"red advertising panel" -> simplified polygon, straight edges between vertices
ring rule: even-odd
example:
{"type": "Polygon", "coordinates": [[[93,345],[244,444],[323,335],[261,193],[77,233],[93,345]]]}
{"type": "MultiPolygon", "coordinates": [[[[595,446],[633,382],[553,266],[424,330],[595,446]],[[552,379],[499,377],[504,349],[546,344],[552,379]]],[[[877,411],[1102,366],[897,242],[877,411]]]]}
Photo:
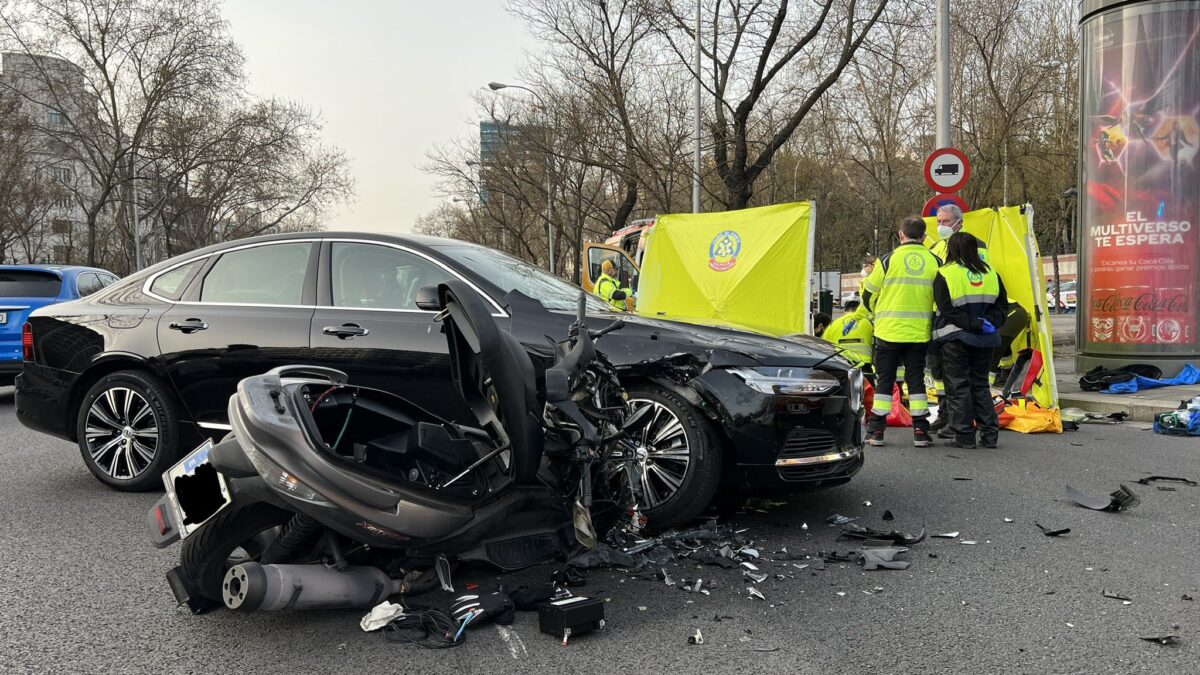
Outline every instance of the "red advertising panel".
{"type": "Polygon", "coordinates": [[[1087,273],[1079,304],[1084,352],[1108,354],[1195,352],[1197,344],[1197,291],[1200,213],[1200,173],[1198,169],[1200,94],[1200,3],[1149,3],[1107,13],[1086,22],[1082,33],[1091,54],[1082,64],[1082,95],[1085,197],[1081,204],[1080,244],[1087,273]]]}

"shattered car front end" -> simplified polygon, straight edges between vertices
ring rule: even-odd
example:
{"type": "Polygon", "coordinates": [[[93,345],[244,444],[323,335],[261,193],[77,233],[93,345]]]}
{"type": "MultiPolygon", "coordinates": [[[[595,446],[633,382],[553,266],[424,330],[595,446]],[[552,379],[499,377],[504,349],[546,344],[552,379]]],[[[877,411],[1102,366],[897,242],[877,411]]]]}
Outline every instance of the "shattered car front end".
{"type": "Polygon", "coordinates": [[[638,351],[643,358],[623,365],[623,377],[645,377],[680,394],[704,411],[726,444],[722,486],[757,496],[785,496],[847,483],[863,467],[863,373],[838,355],[830,345],[816,340],[784,340],[709,326],[696,326],[639,318],[630,319],[630,329],[621,338],[624,346],[608,345],[615,361],[628,349],[627,361],[638,351]],[[691,337],[690,349],[659,355],[654,353],[663,341],[653,330],[669,326],[673,331],[671,346],[678,350],[680,333],[691,337]],[[650,328],[649,341],[637,337],[637,327],[650,328]]]}

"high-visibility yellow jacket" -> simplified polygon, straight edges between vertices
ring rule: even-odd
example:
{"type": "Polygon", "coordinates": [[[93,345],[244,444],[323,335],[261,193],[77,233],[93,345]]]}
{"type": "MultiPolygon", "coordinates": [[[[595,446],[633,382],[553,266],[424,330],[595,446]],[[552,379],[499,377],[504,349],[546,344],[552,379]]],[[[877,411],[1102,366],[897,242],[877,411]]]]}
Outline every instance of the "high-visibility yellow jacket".
{"type": "Polygon", "coordinates": [[[594,286],[594,293],[612,307],[617,310],[622,311],[626,310],[627,306],[624,299],[629,293],[621,288],[619,282],[611,276],[603,273],[601,273],[594,286]],[[620,299],[612,297],[618,291],[625,291],[625,294],[620,299]]]}
{"type": "Polygon", "coordinates": [[[823,338],[845,350],[845,355],[856,365],[873,365],[873,326],[871,322],[865,315],[861,316],[856,312],[844,314],[833,320],[823,333],[823,338]]]}
{"type": "Polygon", "coordinates": [[[864,284],[864,303],[874,315],[874,335],[877,339],[900,343],[921,343],[930,341],[934,304],[932,285],[941,261],[920,243],[910,242],[899,246],[879,260],[864,284]]]}
{"type": "Polygon", "coordinates": [[[983,273],[976,273],[957,263],[950,263],[939,269],[933,288],[938,311],[934,323],[933,340],[938,343],[955,339],[973,347],[992,348],[1001,345],[1000,329],[1003,325],[1007,311],[1008,304],[1004,287],[999,275],[990,267],[983,273]],[[993,325],[993,333],[983,333],[983,325],[985,320],[993,325]]]}

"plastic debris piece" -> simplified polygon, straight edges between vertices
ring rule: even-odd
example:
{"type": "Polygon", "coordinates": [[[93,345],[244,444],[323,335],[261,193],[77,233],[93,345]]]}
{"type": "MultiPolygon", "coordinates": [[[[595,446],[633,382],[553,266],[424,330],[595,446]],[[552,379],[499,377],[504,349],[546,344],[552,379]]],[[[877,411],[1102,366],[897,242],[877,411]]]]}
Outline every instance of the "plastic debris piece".
{"type": "Polygon", "coordinates": [[[701,592],[703,585],[703,579],[698,578],[694,584],[691,588],[691,592],[701,592]]]}
{"type": "Polygon", "coordinates": [[[863,506],[869,507],[873,505],[872,504],[869,500],[863,502],[863,506]]]}
{"type": "Polygon", "coordinates": [[[879,548],[863,549],[861,553],[864,570],[888,569],[895,570],[906,570],[912,564],[908,561],[894,560],[896,556],[906,552],[907,548],[879,548]]]}
{"type": "Polygon", "coordinates": [[[1073,623],[1067,622],[1065,625],[1070,628],[1074,628],[1075,627],[1073,623]]]}
{"type": "Polygon", "coordinates": [[[845,592],[837,592],[836,594],[841,597],[844,597],[848,594],[845,592]]]}
{"type": "Polygon", "coordinates": [[[401,604],[384,601],[371,609],[369,613],[362,618],[360,622],[360,626],[363,631],[369,632],[381,629],[391,621],[405,614],[405,609],[401,604]]]}
{"type": "Polygon", "coordinates": [[[858,518],[850,517],[838,514],[833,514],[826,519],[826,522],[832,525],[843,525],[854,522],[858,518]]]}
{"type": "Polygon", "coordinates": [[[744,635],[740,637],[739,637],[738,641],[741,642],[748,642],[752,639],[748,636],[744,635]]]}
{"type": "Polygon", "coordinates": [[[953,477],[953,480],[958,481],[973,481],[974,479],[970,477],[953,477]]]}
{"type": "Polygon", "coordinates": [[[1162,645],[1171,646],[1180,644],[1180,640],[1179,636],[1167,634],[1169,635],[1151,636],[1137,636],[1142,640],[1162,645]]]}
{"type": "Polygon", "coordinates": [[[743,573],[745,577],[750,579],[755,583],[760,583],[764,581],[768,578],[768,575],[764,573],[756,573],[748,571],[744,571],[743,573]]]}
{"type": "Polygon", "coordinates": [[[1120,600],[1125,601],[1131,603],[1132,599],[1118,593],[1112,592],[1105,590],[1101,591],[1103,597],[1107,598],[1120,600]]]}
{"type": "Polygon", "coordinates": [[[1157,491],[1173,492],[1178,490],[1174,487],[1164,486],[1157,486],[1157,491]]]}
{"type": "Polygon", "coordinates": [[[757,588],[751,585],[748,589],[749,596],[752,598],[756,598],[765,601],[766,599],[761,592],[759,592],[757,588]]]}
{"type": "Polygon", "coordinates": [[[1194,601],[1193,597],[1187,594],[1183,594],[1180,598],[1184,601],[1194,601]]]}
{"type": "Polygon", "coordinates": [[[436,558],[435,567],[437,576],[441,585],[442,590],[453,593],[455,590],[452,583],[452,577],[451,568],[448,559],[444,553],[439,553],[436,558]]]}
{"type": "Polygon", "coordinates": [[[1009,523],[1010,524],[1015,522],[1014,519],[1005,517],[1007,518],[1005,518],[1003,519],[1005,523],[1009,523]]]}
{"type": "Polygon", "coordinates": [[[670,586],[674,586],[676,582],[672,579],[670,575],[666,572],[665,568],[662,568],[661,571],[665,585],[670,586]]]}
{"type": "Polygon", "coordinates": [[[648,608],[645,606],[638,606],[638,610],[641,611],[647,611],[648,608]]]}
{"type": "Polygon", "coordinates": [[[759,568],[753,564],[749,562],[741,562],[741,566],[748,570],[758,572],[759,568]]]}
{"type": "Polygon", "coordinates": [[[1190,486],[1200,486],[1200,483],[1185,478],[1179,477],[1163,476],[1155,475],[1140,479],[1134,482],[1144,485],[1149,485],[1156,481],[1169,482],[1178,482],[1190,486]]]}
{"type": "Polygon", "coordinates": [[[1042,531],[1045,536],[1052,537],[1056,537],[1070,533],[1070,528],[1052,529],[1042,526],[1037,523],[1034,524],[1042,531]]]}
{"type": "Polygon", "coordinates": [[[932,552],[928,554],[930,558],[934,559],[938,558],[938,555],[936,553],[932,553],[932,552]]]}
{"type": "Polygon", "coordinates": [[[1095,497],[1082,492],[1068,484],[1064,490],[1067,497],[1083,507],[1093,510],[1112,511],[1116,512],[1132,508],[1140,504],[1140,500],[1126,485],[1121,484],[1118,490],[1114,491],[1108,499],[1095,497]]]}
{"type": "Polygon", "coordinates": [[[792,566],[799,570],[801,570],[805,569],[809,567],[809,564],[796,564],[794,562],[792,566]]]}
{"type": "Polygon", "coordinates": [[[890,510],[885,510],[882,516],[882,520],[887,521],[894,521],[894,516],[890,510]]]}
{"type": "Polygon", "coordinates": [[[977,545],[977,541],[971,540],[961,540],[960,543],[962,545],[977,545]]]}
{"type": "Polygon", "coordinates": [[[757,559],[761,556],[757,549],[745,547],[738,551],[738,554],[757,559]]]}
{"type": "Polygon", "coordinates": [[[687,644],[696,645],[704,645],[704,639],[700,629],[697,628],[694,634],[688,637],[687,644]]]}
{"type": "Polygon", "coordinates": [[[908,534],[897,530],[886,532],[864,527],[855,523],[847,523],[842,526],[841,533],[845,536],[862,539],[868,539],[885,540],[897,545],[911,546],[922,541],[927,537],[924,525],[917,535],[908,534]]]}
{"type": "Polygon", "coordinates": [[[808,530],[809,528],[807,522],[803,522],[801,528],[803,530],[808,530]]]}
{"type": "Polygon", "coordinates": [[[754,648],[753,651],[758,652],[772,652],[779,651],[779,647],[765,647],[763,648],[754,648]]]}
{"type": "Polygon", "coordinates": [[[952,532],[931,535],[932,537],[937,538],[947,538],[951,539],[959,537],[960,533],[961,532],[956,531],[952,532]]]}

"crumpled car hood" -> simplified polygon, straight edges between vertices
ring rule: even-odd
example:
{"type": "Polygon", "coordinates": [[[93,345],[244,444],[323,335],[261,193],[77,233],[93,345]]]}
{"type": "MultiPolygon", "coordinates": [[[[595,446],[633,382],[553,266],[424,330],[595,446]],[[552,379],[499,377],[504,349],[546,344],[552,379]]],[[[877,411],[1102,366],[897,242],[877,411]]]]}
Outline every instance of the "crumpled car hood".
{"type": "Polygon", "coordinates": [[[836,353],[834,346],[814,337],[801,335],[778,338],[744,329],[740,330],[723,326],[709,325],[686,319],[660,319],[630,314],[622,317],[631,329],[635,326],[669,332],[671,341],[678,346],[690,346],[700,351],[723,350],[746,356],[762,365],[810,365],[826,359],[836,353]]]}

